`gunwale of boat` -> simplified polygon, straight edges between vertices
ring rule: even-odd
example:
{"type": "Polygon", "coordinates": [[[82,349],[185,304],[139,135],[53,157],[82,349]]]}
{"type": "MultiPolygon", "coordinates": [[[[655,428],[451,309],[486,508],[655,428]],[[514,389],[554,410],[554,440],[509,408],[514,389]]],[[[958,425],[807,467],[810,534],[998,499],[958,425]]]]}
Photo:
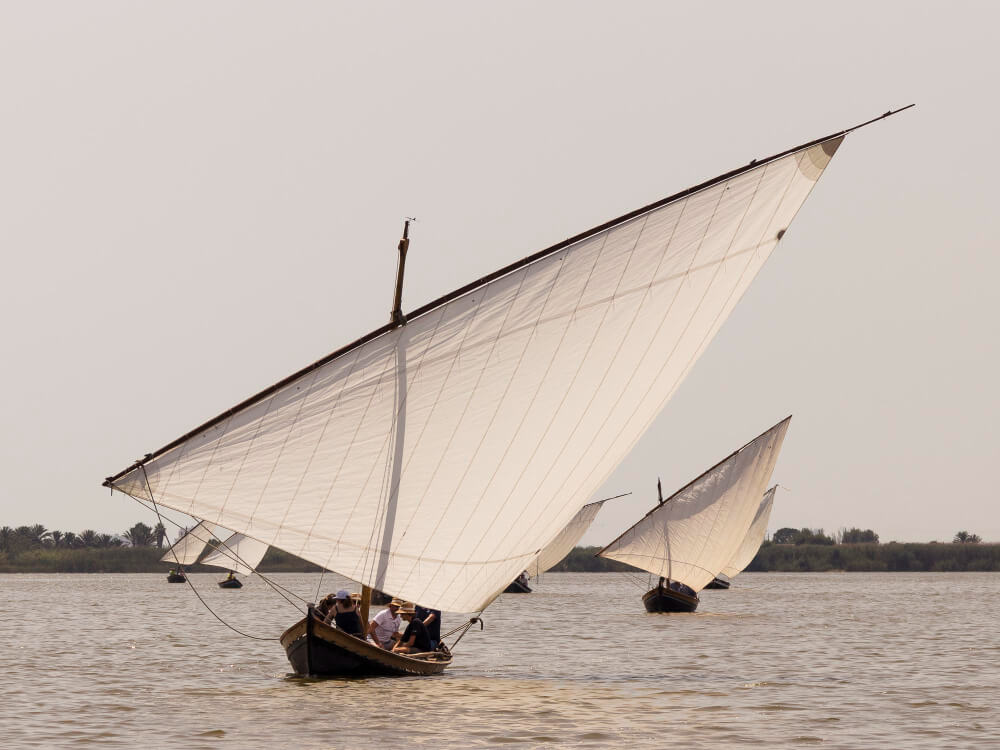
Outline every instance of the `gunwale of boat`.
{"type": "Polygon", "coordinates": [[[647,611],[651,613],[672,612],[694,612],[701,600],[696,595],[693,597],[678,591],[664,587],[657,587],[645,593],[642,598],[643,603],[647,611]],[[659,598],[666,599],[681,605],[676,609],[649,609],[649,601],[654,598],[659,598]]]}
{"type": "Polygon", "coordinates": [[[715,577],[711,582],[704,587],[705,589],[728,590],[731,584],[730,581],[717,577],[715,577]]]}
{"type": "Polygon", "coordinates": [[[503,593],[512,593],[523,594],[532,593],[533,589],[527,585],[522,583],[515,579],[504,589],[503,593]]]}
{"type": "Polygon", "coordinates": [[[393,653],[329,625],[314,616],[310,627],[308,615],[287,629],[280,637],[280,642],[292,662],[291,653],[300,640],[312,638],[323,642],[323,646],[344,651],[371,664],[371,668],[346,670],[341,672],[313,672],[312,676],[427,675],[440,673],[451,664],[452,658],[450,654],[439,652],[430,652],[419,654],[407,654],[393,653]]]}

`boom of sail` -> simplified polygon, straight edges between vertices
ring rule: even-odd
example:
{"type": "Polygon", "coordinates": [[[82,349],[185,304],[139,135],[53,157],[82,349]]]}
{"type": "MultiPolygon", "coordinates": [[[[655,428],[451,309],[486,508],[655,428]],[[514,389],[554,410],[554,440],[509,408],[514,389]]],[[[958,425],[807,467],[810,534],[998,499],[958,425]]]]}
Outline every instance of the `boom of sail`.
{"type": "Polygon", "coordinates": [[[576,514],[638,441],[686,376],[764,264],[843,140],[842,132],[738,169],[537,253],[423,307],[332,354],[231,409],[104,482],[107,486],[243,533],[371,587],[443,610],[468,612],[483,609],[576,514]]]}
{"type": "Polygon", "coordinates": [[[254,572],[266,553],[269,545],[238,532],[232,535],[206,555],[198,562],[202,565],[227,569],[239,574],[248,575],[254,572]]]}
{"type": "Polygon", "coordinates": [[[201,522],[183,534],[167,551],[160,559],[161,562],[183,565],[190,565],[196,562],[201,555],[209,541],[214,538],[213,525],[201,520],[201,522]]]}
{"type": "Polygon", "coordinates": [[[791,417],[788,417],[716,465],[656,507],[598,554],[645,570],[669,580],[678,581],[698,592],[721,571],[741,545],[754,518],[761,494],[769,481],[791,417]]]}
{"type": "Polygon", "coordinates": [[[755,557],[764,539],[772,509],[777,485],[767,490],[762,499],[752,523],[737,552],[721,572],[730,579],[745,569],[755,557]]]}
{"type": "Polygon", "coordinates": [[[602,500],[584,505],[558,535],[544,548],[539,552],[537,556],[527,568],[528,574],[532,577],[536,577],[545,572],[561,561],[576,545],[592,524],[606,500],[602,500]]]}

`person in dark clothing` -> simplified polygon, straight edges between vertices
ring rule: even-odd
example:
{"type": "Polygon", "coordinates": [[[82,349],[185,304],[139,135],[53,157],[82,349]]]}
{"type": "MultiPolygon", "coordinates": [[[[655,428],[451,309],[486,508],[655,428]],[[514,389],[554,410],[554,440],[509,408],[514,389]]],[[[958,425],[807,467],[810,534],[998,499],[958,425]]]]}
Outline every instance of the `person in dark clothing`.
{"type": "Polygon", "coordinates": [[[329,623],[332,618],[331,613],[333,609],[335,598],[333,594],[328,594],[316,605],[315,610],[316,615],[324,622],[329,623]]]}
{"type": "Polygon", "coordinates": [[[334,622],[338,628],[352,635],[363,638],[363,629],[358,609],[358,605],[346,590],[339,590],[330,613],[334,622]]]}
{"type": "Polygon", "coordinates": [[[431,651],[430,642],[426,627],[422,621],[415,616],[415,608],[412,603],[406,602],[399,608],[399,614],[407,623],[403,635],[393,648],[393,652],[400,653],[421,653],[431,651]]]}
{"type": "Polygon", "coordinates": [[[440,641],[441,613],[439,610],[427,608],[417,605],[415,607],[415,614],[416,618],[422,621],[426,627],[430,641],[430,650],[436,650],[437,646],[440,641]]]}

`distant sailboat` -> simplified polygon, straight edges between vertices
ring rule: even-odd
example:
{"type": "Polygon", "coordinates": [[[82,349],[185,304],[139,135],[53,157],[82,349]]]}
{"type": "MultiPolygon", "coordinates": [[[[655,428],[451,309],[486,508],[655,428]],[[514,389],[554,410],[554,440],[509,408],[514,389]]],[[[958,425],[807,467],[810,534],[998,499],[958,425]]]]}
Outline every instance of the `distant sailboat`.
{"type": "MultiPolygon", "coordinates": [[[[625,457],[671,397],[769,257],[845,137],[844,131],[750,164],[615,219],[527,257],[404,315],[400,306],[409,224],[403,229],[391,322],[247,399],[106,480],[106,486],[246,534],[363,584],[362,615],[366,620],[371,588],[438,610],[480,612],[554,539],[625,457]]],[[[392,654],[321,623],[309,611],[281,637],[294,670],[304,674],[424,674],[442,671],[451,661],[447,650],[427,655],[392,654]]]]}
{"type": "Polygon", "coordinates": [[[234,533],[230,537],[220,544],[198,561],[202,565],[226,569],[230,571],[229,577],[217,583],[222,588],[241,588],[243,584],[235,574],[249,575],[253,573],[266,553],[269,545],[240,533],[234,533]]]}
{"type": "Polygon", "coordinates": [[[693,612],[699,604],[698,592],[724,568],[740,548],[754,518],[763,489],[769,481],[791,417],[790,416],[738,450],[665,500],[660,496],[659,504],[597,555],[626,563],[660,577],[659,584],[643,596],[644,607],[650,612],[693,612]]]}
{"type": "Polygon", "coordinates": [[[563,560],[576,545],[593,523],[604,503],[625,495],[620,495],[584,505],[580,510],[560,533],[543,549],[537,555],[524,572],[505,589],[503,593],[531,593],[532,589],[527,585],[530,578],[536,578],[563,560]]]}
{"type": "Polygon", "coordinates": [[[750,528],[739,549],[730,561],[706,588],[713,588],[728,589],[732,578],[742,571],[752,562],[764,540],[773,505],[777,484],[765,493],[750,528]],[[717,582],[724,585],[713,585],[717,582]]]}
{"type": "Polygon", "coordinates": [[[213,537],[212,526],[203,521],[184,533],[168,550],[160,559],[161,562],[171,563],[176,566],[169,571],[167,578],[168,583],[181,583],[187,580],[184,566],[193,564],[197,561],[208,543],[213,537]]]}

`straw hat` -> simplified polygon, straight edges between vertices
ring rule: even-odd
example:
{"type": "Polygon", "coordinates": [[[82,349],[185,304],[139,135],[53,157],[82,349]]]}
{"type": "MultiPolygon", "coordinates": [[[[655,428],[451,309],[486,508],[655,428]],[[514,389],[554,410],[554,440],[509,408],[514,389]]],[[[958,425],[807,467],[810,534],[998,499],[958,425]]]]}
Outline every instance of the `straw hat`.
{"type": "Polygon", "coordinates": [[[389,603],[389,606],[401,607],[406,603],[399,599],[394,597],[389,603]]]}
{"type": "Polygon", "coordinates": [[[350,594],[350,599],[354,601],[360,601],[362,597],[360,593],[355,592],[350,594]]]}
{"type": "Polygon", "coordinates": [[[415,607],[413,603],[409,602],[404,602],[400,607],[399,614],[415,614],[415,607]]]}

